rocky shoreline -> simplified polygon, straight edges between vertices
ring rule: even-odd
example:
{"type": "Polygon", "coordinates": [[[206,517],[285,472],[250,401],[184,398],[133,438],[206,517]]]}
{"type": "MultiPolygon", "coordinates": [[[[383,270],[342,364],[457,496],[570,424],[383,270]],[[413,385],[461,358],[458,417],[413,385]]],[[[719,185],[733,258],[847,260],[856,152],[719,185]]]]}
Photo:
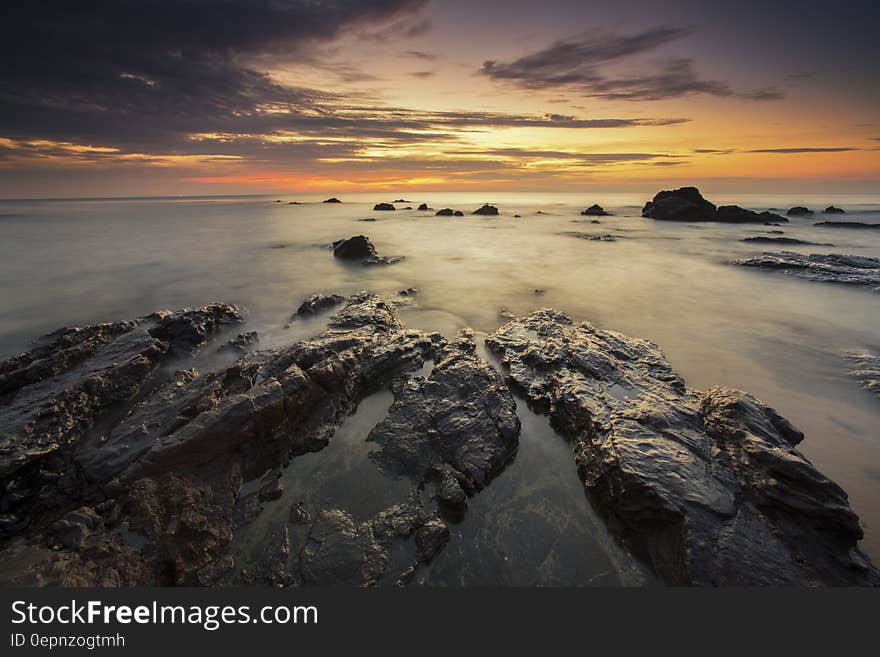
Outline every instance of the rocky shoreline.
{"type": "Polygon", "coordinates": [[[569,441],[589,499],[624,546],[646,562],[666,584],[877,585],[880,575],[857,546],[862,531],[843,491],[814,468],[794,447],[804,436],[773,410],[745,393],[722,387],[701,394],[686,387],[655,345],[570,320],[549,308],[509,321],[486,340],[501,360],[500,370],[479,356],[472,331],[451,338],[407,328],[391,303],[368,291],[344,299],[333,295],[313,295],[299,307],[298,316],[337,311],[317,337],[262,350],[253,331],[240,333],[239,360],[203,374],[192,368],[191,355],[216,346],[246,321],[242,310],[223,304],[159,313],[135,320],[62,329],[39,339],[30,351],[0,363],[0,472],[4,492],[0,509],[0,580],[4,585],[75,586],[194,585],[405,585],[442,553],[449,538],[449,518],[467,522],[468,499],[488,486],[516,456],[520,432],[514,390],[569,441]],[[394,486],[395,501],[364,520],[346,509],[286,499],[282,474],[297,458],[319,458],[339,427],[368,396],[384,390],[393,396],[389,410],[369,432],[370,457],[394,486]],[[260,538],[256,557],[242,562],[237,544],[251,534],[260,538]],[[260,519],[269,509],[289,520],[278,529],[263,529],[260,519]]]}

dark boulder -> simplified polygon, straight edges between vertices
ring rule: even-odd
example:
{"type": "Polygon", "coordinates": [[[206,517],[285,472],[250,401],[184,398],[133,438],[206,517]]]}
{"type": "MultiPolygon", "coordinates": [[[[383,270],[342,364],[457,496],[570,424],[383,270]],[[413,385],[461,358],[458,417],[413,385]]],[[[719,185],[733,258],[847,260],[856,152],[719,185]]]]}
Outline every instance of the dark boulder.
{"type": "Polygon", "coordinates": [[[341,203],[341,201],[337,198],[335,197],[327,199],[322,202],[325,203],[341,203]]]}
{"type": "Polygon", "coordinates": [[[796,206],[789,209],[786,214],[788,216],[801,216],[812,215],[813,211],[803,206],[796,206]]]}
{"type": "Polygon", "coordinates": [[[642,216],[658,220],[675,221],[712,221],[716,210],[716,206],[702,197],[698,189],[694,187],[685,187],[670,191],[661,191],[643,207],[642,216]]]}
{"type": "Polygon", "coordinates": [[[492,205],[486,204],[477,209],[472,214],[478,215],[493,216],[498,216],[499,212],[498,208],[492,205]]]}
{"type": "Polygon", "coordinates": [[[428,211],[429,209],[428,205],[426,203],[422,203],[418,206],[417,210],[422,211],[428,211]]]}
{"type": "Polygon", "coordinates": [[[374,206],[373,211],[392,211],[396,210],[393,204],[389,203],[379,203],[374,206]]]}
{"type": "Polygon", "coordinates": [[[456,215],[456,211],[450,208],[444,208],[440,210],[438,210],[435,214],[435,216],[452,216],[456,215]]]}
{"type": "Polygon", "coordinates": [[[597,204],[595,204],[581,212],[581,215],[588,216],[606,216],[610,214],[605,211],[603,207],[597,204]]]}
{"type": "Polygon", "coordinates": [[[359,235],[343,240],[339,240],[333,243],[334,256],[347,261],[359,261],[363,265],[388,265],[400,262],[404,257],[398,256],[387,257],[378,255],[374,246],[367,236],[359,235]]]}
{"type": "Polygon", "coordinates": [[[825,208],[823,211],[824,214],[845,214],[845,210],[839,208],[832,205],[825,208]]]}
{"type": "Polygon", "coordinates": [[[363,235],[358,235],[334,243],[333,248],[334,256],[341,259],[350,260],[360,260],[376,256],[377,254],[376,250],[369,238],[363,235]]]}

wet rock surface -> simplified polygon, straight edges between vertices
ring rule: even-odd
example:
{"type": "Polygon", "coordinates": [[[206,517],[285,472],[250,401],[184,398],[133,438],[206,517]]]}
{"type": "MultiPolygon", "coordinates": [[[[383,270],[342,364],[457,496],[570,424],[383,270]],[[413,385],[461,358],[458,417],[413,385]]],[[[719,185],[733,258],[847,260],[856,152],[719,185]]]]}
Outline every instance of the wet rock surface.
{"type": "MultiPolygon", "coordinates": [[[[178,356],[220,341],[224,325],[243,320],[237,308],[221,304],[156,314],[139,320],[59,330],[40,339],[29,352],[0,363],[0,583],[5,585],[132,586],[140,585],[395,586],[423,581],[422,573],[438,567],[454,538],[444,518],[467,523],[482,495],[516,458],[522,428],[510,383],[574,445],[578,471],[592,497],[622,539],[647,558],[666,582],[704,584],[776,583],[849,584],[877,583],[877,573],[855,546],[861,531],[843,493],[793,448],[803,436],[775,412],[744,393],[720,388],[703,394],[687,389],[653,344],[570,322],[565,316],[547,309],[508,323],[487,342],[501,356],[506,376],[483,358],[469,329],[452,339],[405,327],[393,304],[367,291],[351,295],[318,335],[285,346],[250,351],[234,363],[201,373],[178,356]],[[333,449],[340,460],[360,449],[355,471],[382,495],[368,504],[330,492],[357,490],[358,482],[310,482],[303,472],[332,477],[339,461],[319,460],[333,449]],[[346,420],[372,404],[370,430],[346,435],[346,420]],[[296,469],[312,461],[318,469],[296,469]]],[[[564,518],[541,506],[529,531],[534,540],[564,530],[564,518]]],[[[513,515],[500,524],[511,542],[523,531],[513,515]]]]}
{"type": "Polygon", "coordinates": [[[429,376],[411,378],[394,390],[395,400],[385,420],[372,430],[368,439],[381,447],[372,455],[382,468],[396,475],[406,475],[418,483],[431,479],[440,479],[446,501],[455,503],[458,494],[451,487],[448,480],[451,475],[466,492],[472,493],[484,487],[515,454],[520,428],[514,400],[503,378],[484,360],[474,355],[473,335],[465,333],[442,350],[429,376]]]}
{"type": "Polygon", "coordinates": [[[730,388],[715,388],[704,393],[687,388],[654,344],[597,328],[587,323],[576,324],[558,311],[542,310],[504,325],[486,341],[501,358],[511,383],[519,389],[534,409],[549,416],[555,429],[570,439],[580,475],[591,499],[623,541],[648,559],[661,579],[670,584],[736,585],[820,585],[878,584],[880,575],[856,546],[863,533],[843,491],[814,468],[795,448],[804,436],[771,408],[747,394],[730,388]]]}
{"type": "Polygon", "coordinates": [[[839,254],[815,254],[805,255],[786,251],[781,252],[767,252],[757,256],[737,259],[732,262],[736,265],[781,271],[807,280],[865,286],[876,290],[880,289],[880,260],[870,257],[839,254]]]}
{"type": "MultiPolygon", "coordinates": [[[[272,504],[284,491],[276,475],[261,479],[263,472],[282,469],[292,457],[325,447],[339,422],[354,410],[362,398],[433,358],[443,338],[406,329],[392,308],[373,294],[355,294],[319,337],[257,353],[227,368],[201,375],[194,370],[182,370],[165,379],[160,374],[170,349],[135,321],[59,331],[33,351],[0,364],[6,386],[3,397],[2,513],[5,519],[0,536],[0,582],[30,585],[125,585],[210,584],[248,580],[253,574],[238,572],[228,548],[235,534],[254,519],[240,506],[242,482],[256,478],[262,482],[253,497],[260,503],[272,504]]],[[[280,540],[266,554],[267,563],[300,549],[292,539],[287,551],[280,540]]]]}

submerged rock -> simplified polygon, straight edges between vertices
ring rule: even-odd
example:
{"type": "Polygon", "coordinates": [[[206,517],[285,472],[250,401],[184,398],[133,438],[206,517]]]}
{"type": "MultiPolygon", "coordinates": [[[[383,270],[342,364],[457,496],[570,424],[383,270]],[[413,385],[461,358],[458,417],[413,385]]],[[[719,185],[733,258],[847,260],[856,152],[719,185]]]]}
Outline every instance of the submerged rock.
{"type": "Polygon", "coordinates": [[[789,222],[786,218],[768,211],[757,213],[740,207],[735,205],[729,206],[719,206],[714,217],[714,221],[729,223],[756,223],[763,224],[772,223],[776,224],[789,222]]]}
{"type": "Polygon", "coordinates": [[[606,216],[610,214],[605,211],[603,207],[597,204],[595,204],[581,212],[581,215],[590,216],[606,216]]]}
{"type": "Polygon", "coordinates": [[[591,241],[614,242],[621,236],[610,234],[597,234],[574,231],[568,231],[561,233],[561,234],[591,241]]]}
{"type": "Polygon", "coordinates": [[[485,204],[473,212],[472,214],[476,215],[497,216],[499,212],[498,208],[492,205],[485,204]]]}
{"type": "Polygon", "coordinates": [[[823,211],[824,214],[845,214],[845,210],[832,205],[827,207],[823,211]]]}
{"type": "Polygon", "coordinates": [[[374,206],[373,211],[392,211],[396,210],[395,206],[390,203],[379,203],[374,206]]]}
{"type": "Polygon", "coordinates": [[[327,199],[322,202],[325,203],[341,203],[341,201],[337,198],[335,197],[327,199]]]}
{"type": "Polygon", "coordinates": [[[880,223],[871,223],[847,221],[825,221],[823,222],[818,222],[814,224],[816,226],[834,228],[857,229],[873,229],[880,230],[880,223]]]}
{"type": "Polygon", "coordinates": [[[765,252],[759,256],[736,259],[733,264],[750,267],[779,270],[804,279],[821,282],[830,282],[871,287],[880,290],[880,260],[871,257],[837,254],[815,254],[805,255],[784,251],[782,252],[765,252]]]}
{"type": "Polygon", "coordinates": [[[788,216],[801,216],[812,215],[813,211],[803,206],[796,206],[789,209],[786,214],[788,216]]]}
{"type": "Polygon", "coordinates": [[[342,303],[346,299],[341,295],[335,294],[313,294],[305,299],[300,305],[294,314],[292,318],[312,316],[336,306],[342,303]]]}
{"type": "MultiPolygon", "coordinates": [[[[834,244],[822,243],[817,243],[800,240],[795,238],[779,237],[754,236],[744,238],[740,241],[746,242],[757,243],[784,244],[812,245],[821,246],[834,246],[834,244]]],[[[782,231],[772,231],[774,234],[782,231]]]]}
{"type": "Polygon", "coordinates": [[[855,585],[880,583],[880,574],[857,546],[863,534],[845,494],[794,448],[804,436],[771,408],[745,393],[725,387],[703,393],[687,388],[654,344],[573,321],[559,312],[544,309],[504,325],[487,340],[488,347],[499,355],[511,383],[521,390],[532,408],[549,416],[555,429],[571,440],[578,471],[594,504],[626,543],[650,561],[659,576],[668,584],[730,585],[855,585]]]}
{"type": "Polygon", "coordinates": [[[461,211],[457,211],[450,208],[444,208],[435,212],[435,216],[463,216],[463,213],[461,211]]]}

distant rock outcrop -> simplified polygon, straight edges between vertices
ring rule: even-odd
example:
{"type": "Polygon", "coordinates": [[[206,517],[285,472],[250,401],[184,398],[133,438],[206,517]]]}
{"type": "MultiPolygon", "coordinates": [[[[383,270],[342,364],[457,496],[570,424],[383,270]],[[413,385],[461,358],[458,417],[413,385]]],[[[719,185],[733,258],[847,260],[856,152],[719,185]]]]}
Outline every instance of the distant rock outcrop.
{"type": "Polygon", "coordinates": [[[610,215],[601,205],[595,204],[581,212],[581,215],[588,216],[605,216],[610,215]]]}
{"type": "Polygon", "coordinates": [[[675,190],[659,192],[652,201],[645,204],[641,216],[663,221],[690,222],[753,223],[788,222],[785,218],[769,212],[758,213],[735,205],[717,207],[702,196],[696,187],[686,187],[675,190]]]}
{"type": "Polygon", "coordinates": [[[812,215],[813,211],[803,206],[794,206],[787,211],[786,216],[803,216],[812,215]]]}
{"type": "Polygon", "coordinates": [[[426,203],[422,203],[418,206],[417,210],[422,211],[428,211],[429,209],[428,205],[426,203]]]}
{"type": "Polygon", "coordinates": [[[493,216],[498,216],[499,212],[498,208],[492,205],[486,204],[477,209],[472,214],[476,215],[493,216]]]}
{"type": "Polygon", "coordinates": [[[824,243],[817,243],[800,240],[795,238],[779,237],[753,236],[755,237],[747,237],[742,239],[743,242],[780,244],[803,245],[834,246],[834,244],[824,243]]]}
{"type": "Polygon", "coordinates": [[[373,211],[392,211],[396,210],[393,204],[389,203],[379,203],[374,206],[373,211]]]}
{"type": "Polygon", "coordinates": [[[656,194],[652,201],[645,204],[642,211],[642,217],[668,221],[712,221],[716,211],[716,206],[704,198],[696,187],[684,187],[670,191],[662,191],[656,194]]]}
{"type": "Polygon", "coordinates": [[[334,197],[322,201],[324,202],[322,203],[341,203],[341,202],[338,198],[334,197]]]}
{"type": "Polygon", "coordinates": [[[823,211],[824,214],[845,214],[845,210],[832,205],[827,207],[823,211]]]}
{"type": "Polygon", "coordinates": [[[815,226],[832,228],[855,229],[880,229],[880,223],[871,223],[848,221],[826,221],[822,222],[818,222],[814,224],[815,226]]]}
{"type": "Polygon", "coordinates": [[[435,213],[435,216],[463,216],[463,212],[449,208],[443,208],[435,213]]]}

